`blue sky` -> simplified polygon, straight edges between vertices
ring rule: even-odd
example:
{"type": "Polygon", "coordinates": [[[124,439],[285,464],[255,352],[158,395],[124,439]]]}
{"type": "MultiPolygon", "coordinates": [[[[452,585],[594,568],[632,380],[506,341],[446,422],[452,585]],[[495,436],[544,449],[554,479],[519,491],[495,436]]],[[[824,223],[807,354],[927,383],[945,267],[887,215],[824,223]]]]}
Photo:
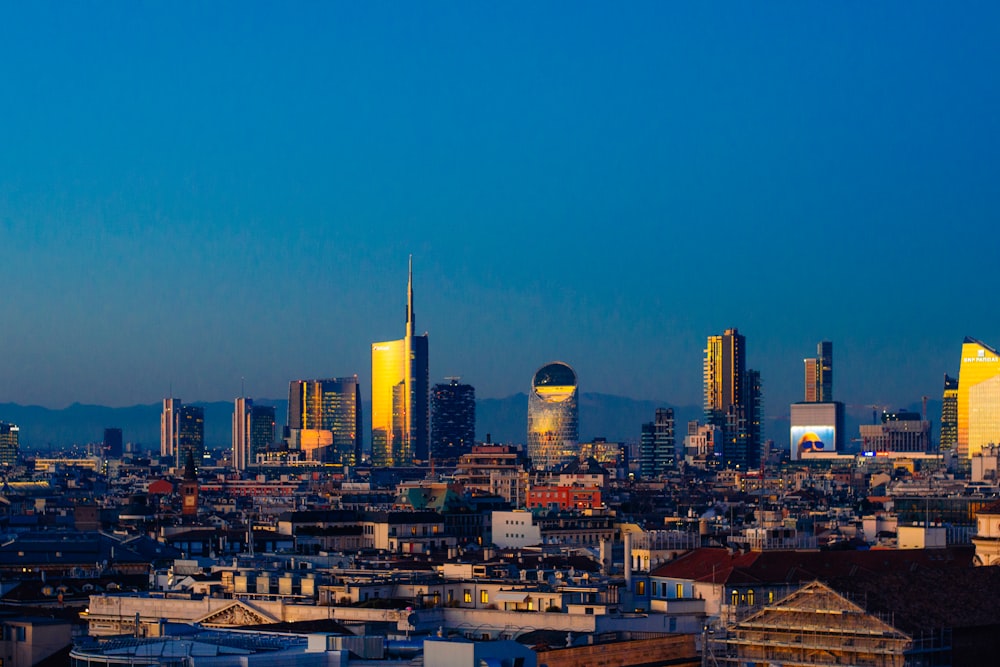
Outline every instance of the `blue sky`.
{"type": "Polygon", "coordinates": [[[120,3],[10,3],[0,8],[0,289],[2,309],[0,400],[59,407],[75,401],[119,405],[155,402],[169,391],[189,401],[231,399],[245,377],[249,395],[282,397],[289,379],[357,374],[368,387],[370,343],[403,335],[407,255],[415,255],[417,328],[429,331],[432,379],[460,374],[485,398],[525,391],[536,368],[557,358],[577,368],[582,390],[699,404],[704,337],[735,325],[747,336],[749,363],[762,371],[769,414],[780,415],[801,395],[802,361],[822,338],[834,341],[836,397],[850,404],[904,404],[940,394],[942,373],[955,373],[964,335],[1000,345],[1000,310],[995,306],[1000,90],[1000,11],[995,4],[887,3],[294,3],[120,3]]]}

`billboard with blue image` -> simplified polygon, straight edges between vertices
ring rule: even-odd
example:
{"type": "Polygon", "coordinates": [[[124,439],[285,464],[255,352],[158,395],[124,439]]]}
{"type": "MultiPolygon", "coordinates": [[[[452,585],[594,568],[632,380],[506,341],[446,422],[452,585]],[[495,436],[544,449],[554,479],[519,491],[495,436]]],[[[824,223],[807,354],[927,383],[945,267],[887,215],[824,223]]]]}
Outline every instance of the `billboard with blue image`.
{"type": "Polygon", "coordinates": [[[811,425],[807,426],[791,426],[791,448],[793,461],[808,457],[813,454],[836,453],[836,430],[834,425],[811,425]]]}

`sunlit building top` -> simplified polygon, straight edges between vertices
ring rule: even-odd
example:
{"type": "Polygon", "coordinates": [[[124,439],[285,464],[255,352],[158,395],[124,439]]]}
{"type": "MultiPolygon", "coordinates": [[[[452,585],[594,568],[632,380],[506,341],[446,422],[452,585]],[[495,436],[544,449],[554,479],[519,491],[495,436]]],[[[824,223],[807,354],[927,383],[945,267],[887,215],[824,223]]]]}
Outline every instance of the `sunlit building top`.
{"type": "Polygon", "coordinates": [[[528,454],[535,468],[541,470],[551,470],[578,457],[578,438],[577,376],[570,365],[556,361],[542,367],[533,375],[532,388],[528,400],[528,454]]]}
{"type": "Polygon", "coordinates": [[[958,385],[957,453],[961,458],[969,458],[982,450],[983,446],[993,443],[1000,443],[1000,354],[993,348],[980,341],[967,337],[963,343],[958,385]]]}

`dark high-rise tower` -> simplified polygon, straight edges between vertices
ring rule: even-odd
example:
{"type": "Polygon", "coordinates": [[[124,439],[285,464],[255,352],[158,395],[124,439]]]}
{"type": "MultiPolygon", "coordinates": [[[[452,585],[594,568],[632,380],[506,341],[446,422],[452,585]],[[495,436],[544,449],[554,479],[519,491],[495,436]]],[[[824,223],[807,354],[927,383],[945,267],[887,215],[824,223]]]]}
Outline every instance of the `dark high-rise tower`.
{"type": "Polygon", "coordinates": [[[204,409],[198,406],[188,405],[181,405],[179,409],[175,411],[176,421],[176,450],[175,467],[179,468],[187,461],[189,454],[192,459],[196,468],[201,466],[204,454],[204,409]]]}
{"type": "Polygon", "coordinates": [[[105,456],[112,458],[120,458],[123,453],[123,442],[122,429],[118,428],[105,428],[102,446],[103,451],[105,456]]]}
{"type": "Polygon", "coordinates": [[[817,344],[817,357],[804,359],[805,375],[804,379],[805,395],[804,402],[833,402],[833,362],[832,341],[823,341],[817,344]]]}
{"type": "Polygon", "coordinates": [[[449,384],[435,384],[431,394],[432,417],[431,450],[433,459],[457,460],[463,454],[471,453],[475,438],[475,417],[476,408],[474,387],[467,384],[460,384],[458,378],[449,378],[449,384]]]}
{"type": "Polygon", "coordinates": [[[958,380],[945,374],[941,413],[940,439],[939,446],[940,450],[951,450],[956,448],[958,440],[958,394],[959,384],[958,380]]]}
{"type": "Polygon", "coordinates": [[[654,421],[642,425],[639,456],[640,476],[645,479],[657,479],[676,466],[675,449],[675,435],[674,412],[671,408],[657,408],[655,413],[654,421]]]}
{"type": "Polygon", "coordinates": [[[403,339],[372,344],[372,463],[377,466],[411,465],[416,461],[427,461],[430,439],[430,422],[428,338],[426,333],[420,336],[415,335],[415,325],[412,257],[409,264],[405,335],[403,339]]]}

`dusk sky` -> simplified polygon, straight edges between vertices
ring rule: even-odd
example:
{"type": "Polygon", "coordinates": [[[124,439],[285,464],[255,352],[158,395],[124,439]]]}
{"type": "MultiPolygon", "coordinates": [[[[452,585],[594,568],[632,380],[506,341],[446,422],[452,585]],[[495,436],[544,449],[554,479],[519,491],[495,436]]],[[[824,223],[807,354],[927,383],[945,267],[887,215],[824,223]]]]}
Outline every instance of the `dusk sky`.
{"type": "Polygon", "coordinates": [[[76,401],[117,406],[156,402],[172,390],[186,401],[230,400],[244,378],[249,396],[282,398],[291,379],[358,374],[369,393],[370,343],[403,337],[407,256],[414,255],[417,330],[429,332],[431,380],[460,375],[487,398],[527,391],[535,369],[557,358],[576,368],[582,391],[700,405],[704,339],[733,326],[747,337],[749,366],[762,371],[767,414],[782,415],[802,394],[802,362],[823,338],[834,341],[835,397],[849,404],[907,404],[941,394],[943,372],[956,374],[964,335],[999,346],[997,227],[1000,220],[1000,6],[996,3],[550,3],[366,2],[232,3],[5,3],[0,10],[0,306],[0,401],[60,407],[76,401]]]}

